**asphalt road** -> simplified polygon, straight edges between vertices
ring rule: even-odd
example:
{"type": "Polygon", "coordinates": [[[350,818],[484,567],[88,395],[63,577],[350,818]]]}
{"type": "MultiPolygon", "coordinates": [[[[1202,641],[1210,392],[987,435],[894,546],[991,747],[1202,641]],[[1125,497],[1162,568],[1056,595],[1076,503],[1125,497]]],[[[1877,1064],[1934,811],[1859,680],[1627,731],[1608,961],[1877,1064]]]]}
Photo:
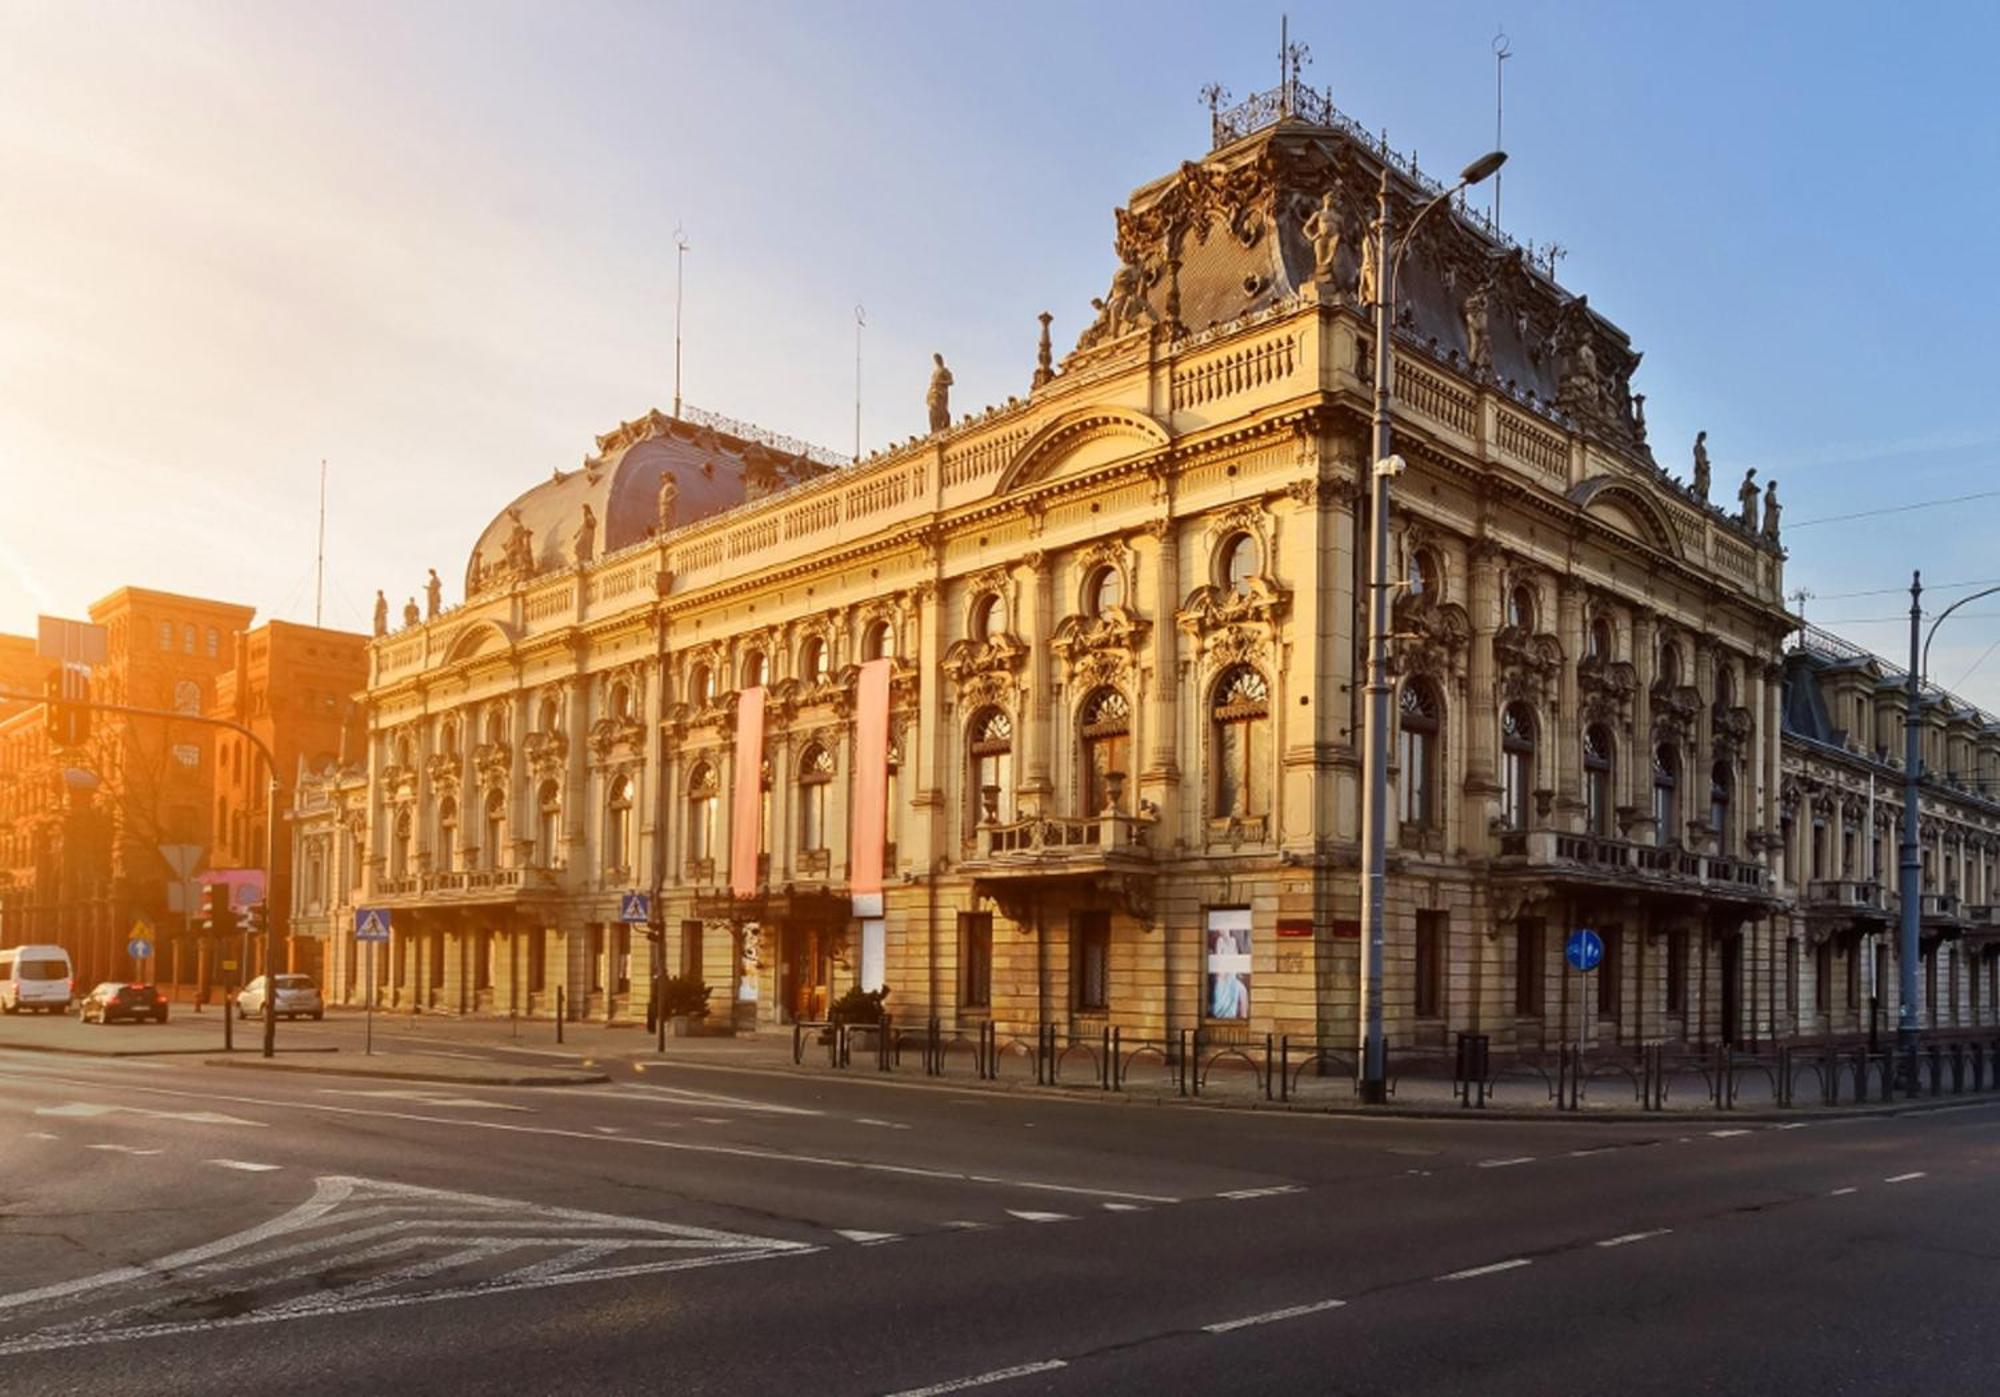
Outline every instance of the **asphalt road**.
{"type": "Polygon", "coordinates": [[[0,1387],[9,1392],[383,1392],[1112,1393],[1992,1392],[2000,1347],[1988,1318],[2000,1284],[2000,1105],[1954,1105],[1921,1114],[1738,1128],[1651,1123],[1360,1120],[1104,1103],[684,1066],[617,1067],[607,1087],[451,1087],[212,1068],[181,1060],[84,1060],[0,1051],[0,1387]]]}

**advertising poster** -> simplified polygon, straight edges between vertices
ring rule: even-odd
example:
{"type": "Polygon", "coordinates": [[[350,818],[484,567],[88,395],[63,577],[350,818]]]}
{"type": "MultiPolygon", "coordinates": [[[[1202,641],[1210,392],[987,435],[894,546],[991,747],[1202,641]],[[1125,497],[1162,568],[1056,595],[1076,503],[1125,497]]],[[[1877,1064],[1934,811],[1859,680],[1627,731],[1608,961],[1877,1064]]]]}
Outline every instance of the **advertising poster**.
{"type": "Polygon", "coordinates": [[[1206,926],[1206,1015],[1210,1020],[1247,1021],[1250,1015],[1252,965],[1251,954],[1251,913],[1249,908],[1219,908],[1208,910],[1206,926]]]}

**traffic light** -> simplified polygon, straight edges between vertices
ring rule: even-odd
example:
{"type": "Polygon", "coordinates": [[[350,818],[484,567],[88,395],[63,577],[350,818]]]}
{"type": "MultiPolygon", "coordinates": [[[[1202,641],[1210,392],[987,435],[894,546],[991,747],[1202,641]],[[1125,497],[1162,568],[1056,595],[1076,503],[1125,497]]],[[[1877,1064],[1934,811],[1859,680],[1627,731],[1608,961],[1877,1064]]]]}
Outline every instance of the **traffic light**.
{"type": "Polygon", "coordinates": [[[207,935],[220,935],[232,930],[235,924],[230,907],[230,887],[221,883],[210,883],[205,889],[205,914],[202,920],[201,930],[207,935]]]}
{"type": "Polygon", "coordinates": [[[91,730],[91,714],[89,708],[81,706],[90,700],[88,669],[64,663],[48,676],[44,686],[45,709],[50,740],[57,747],[80,747],[89,741],[91,730]]]}
{"type": "Polygon", "coordinates": [[[261,901],[249,905],[241,914],[243,929],[253,935],[264,935],[268,929],[267,903],[261,901]]]}

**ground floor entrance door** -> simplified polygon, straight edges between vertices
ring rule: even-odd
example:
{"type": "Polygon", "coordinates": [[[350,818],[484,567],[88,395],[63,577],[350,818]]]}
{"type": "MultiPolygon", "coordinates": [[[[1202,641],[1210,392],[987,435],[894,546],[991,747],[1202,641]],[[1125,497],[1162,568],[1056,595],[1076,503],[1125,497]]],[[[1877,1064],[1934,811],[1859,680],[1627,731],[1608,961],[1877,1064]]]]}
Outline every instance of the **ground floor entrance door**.
{"type": "Polygon", "coordinates": [[[1722,939],[1720,950],[1721,994],[1721,1034],[1723,1043],[1733,1046],[1739,1043],[1741,1034],[1741,980],[1742,936],[1730,935],[1722,939]]]}
{"type": "Polygon", "coordinates": [[[829,1005],[833,935],[823,927],[786,924],[780,928],[779,1009],[783,1022],[820,1021],[826,1018],[829,1005]]]}

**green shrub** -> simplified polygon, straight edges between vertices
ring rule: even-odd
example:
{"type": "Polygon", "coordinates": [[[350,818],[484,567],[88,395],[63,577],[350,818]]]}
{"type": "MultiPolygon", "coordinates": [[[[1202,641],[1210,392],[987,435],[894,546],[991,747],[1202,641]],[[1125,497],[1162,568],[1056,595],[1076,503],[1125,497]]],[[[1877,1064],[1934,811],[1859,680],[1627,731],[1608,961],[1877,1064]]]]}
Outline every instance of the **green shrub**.
{"type": "Polygon", "coordinates": [[[830,1020],[835,1024],[879,1024],[885,1016],[885,1002],[890,993],[887,985],[876,991],[866,991],[854,985],[834,1001],[829,1011],[830,1020]]]}
{"type": "Polygon", "coordinates": [[[712,991],[695,976],[671,976],[662,983],[661,996],[661,1011],[666,1018],[687,1017],[696,1019],[705,1018],[710,1010],[708,1002],[712,991]]]}

